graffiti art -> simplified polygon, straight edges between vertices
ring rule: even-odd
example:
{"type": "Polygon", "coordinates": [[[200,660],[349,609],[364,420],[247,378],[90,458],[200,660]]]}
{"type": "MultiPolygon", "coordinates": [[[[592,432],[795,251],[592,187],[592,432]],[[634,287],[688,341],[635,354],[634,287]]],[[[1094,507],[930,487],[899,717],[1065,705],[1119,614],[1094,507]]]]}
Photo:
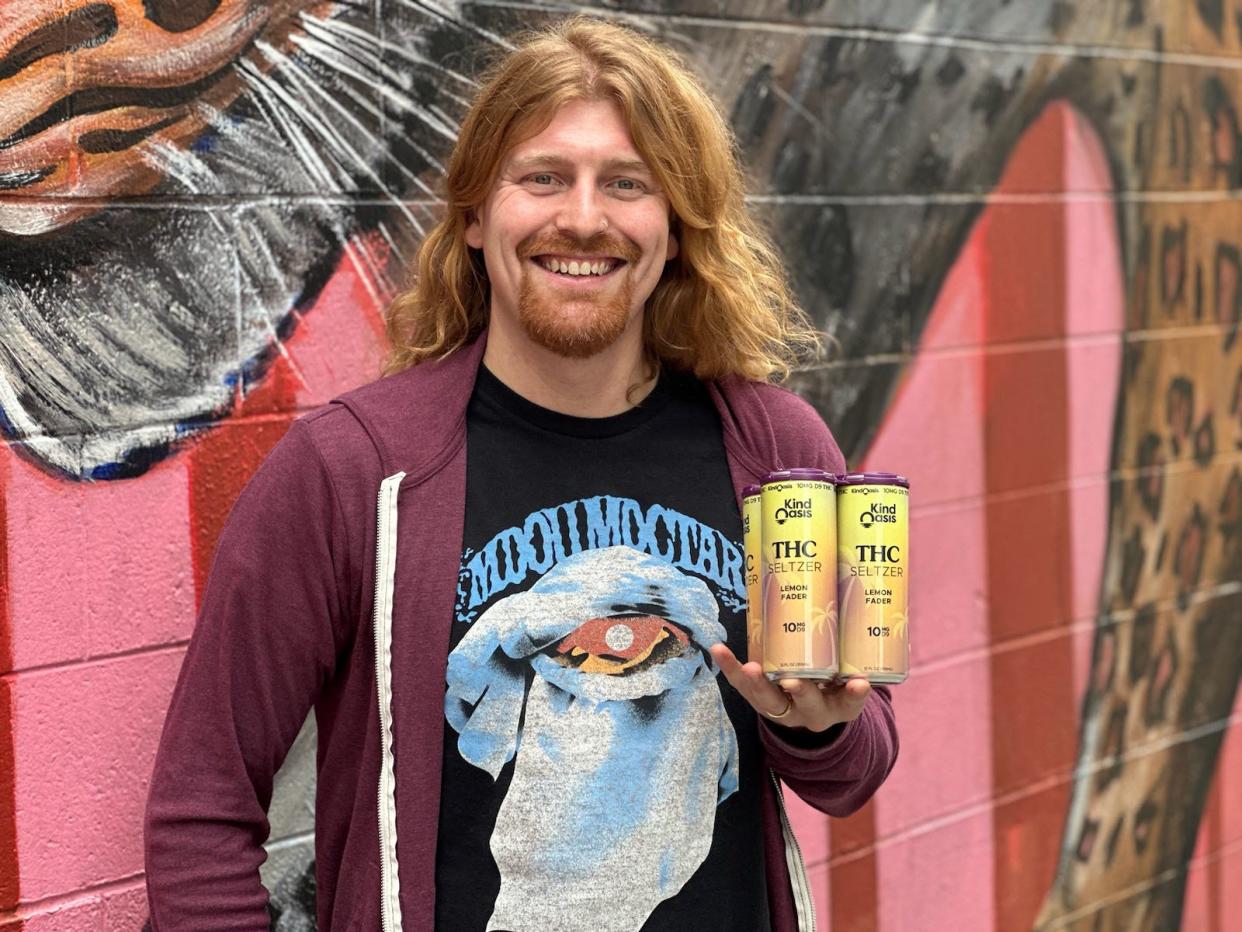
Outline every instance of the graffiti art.
{"type": "MultiPolygon", "coordinates": [[[[1044,823],[1031,869],[1014,876],[998,853],[992,866],[999,927],[1171,930],[1182,921],[1188,872],[1236,695],[1242,656],[1242,345],[1237,338],[1242,302],[1242,154],[1237,98],[1242,90],[1242,7],[1230,0],[1048,0],[861,4],[846,0],[605,0],[596,11],[668,40],[704,75],[729,117],[754,182],[754,203],[782,246],[797,295],[833,341],[830,358],[795,374],[791,383],[823,413],[851,463],[865,459],[915,361],[936,301],[1025,133],[1052,107],[1067,107],[1099,143],[1124,289],[1124,329],[1111,434],[1090,438],[1110,457],[1107,533],[1085,689],[1076,715],[1077,761],[1061,772],[1057,828],[1044,823]]],[[[378,308],[400,285],[420,238],[439,213],[437,180],[478,76],[518,28],[547,22],[580,5],[532,0],[277,0],[0,0],[0,424],[8,449],[67,488],[89,481],[140,482],[161,462],[183,455],[236,413],[288,351],[347,254],[378,308]]],[[[313,867],[308,844],[273,883],[276,929],[313,928],[313,867]]],[[[1076,196],[1074,191],[1013,192],[1013,204],[1076,196]]],[[[992,830],[999,839],[1022,827],[998,804],[992,830]]],[[[1039,692],[1044,682],[1033,671],[1028,681],[991,687],[1039,692]]],[[[1091,267],[1093,256],[1065,254],[1064,262],[1091,267]]],[[[310,772],[313,752],[290,765],[310,772]]],[[[1011,754],[997,733],[995,760],[1011,754]]],[[[351,371],[341,385],[377,375],[351,371]]],[[[1069,411],[1049,414],[1064,430],[1069,411]]]]}

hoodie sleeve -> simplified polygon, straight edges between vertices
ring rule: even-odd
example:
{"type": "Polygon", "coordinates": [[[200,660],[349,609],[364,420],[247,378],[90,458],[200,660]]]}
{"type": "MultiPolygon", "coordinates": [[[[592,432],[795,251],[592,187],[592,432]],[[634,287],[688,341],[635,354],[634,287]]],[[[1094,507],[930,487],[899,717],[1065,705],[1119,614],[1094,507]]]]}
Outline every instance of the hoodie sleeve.
{"type": "Polygon", "coordinates": [[[781,780],[811,807],[833,816],[843,817],[853,813],[869,800],[886,778],[895,763],[898,750],[898,740],[889,687],[876,685],[857,719],[828,731],[826,741],[805,730],[777,729],[761,719],[760,736],[770,766],[781,780]]]}
{"type": "Polygon", "coordinates": [[[267,816],[274,776],[336,661],[337,652],[347,636],[346,528],[334,488],[305,424],[295,421],[240,495],[221,535],[194,631],[168,711],[152,775],[145,819],[146,876],[152,924],[156,932],[269,929],[268,895],[258,876],[269,828],[267,816]]]}
{"type": "MultiPolygon", "coordinates": [[[[836,817],[848,816],[867,802],[885,780],[896,762],[899,744],[890,688],[875,685],[858,719],[833,728],[820,735],[801,729],[787,729],[760,719],[760,737],[770,766],[783,782],[811,807],[836,817]]],[[[780,460],[785,466],[814,467],[836,474],[847,472],[847,465],[840,448],[815,408],[790,391],[777,388],[767,400],[780,460]]]]}

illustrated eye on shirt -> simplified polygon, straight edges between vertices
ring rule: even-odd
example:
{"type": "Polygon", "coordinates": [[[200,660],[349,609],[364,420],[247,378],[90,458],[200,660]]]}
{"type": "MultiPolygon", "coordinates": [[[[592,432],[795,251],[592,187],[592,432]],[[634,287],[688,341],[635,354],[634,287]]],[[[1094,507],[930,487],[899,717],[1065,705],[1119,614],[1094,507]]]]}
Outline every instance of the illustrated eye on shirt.
{"type": "Polygon", "coordinates": [[[566,666],[571,666],[585,673],[622,674],[650,666],[681,654],[689,647],[689,638],[685,631],[662,618],[649,616],[619,616],[595,618],[583,623],[557,644],[554,659],[566,666]]]}

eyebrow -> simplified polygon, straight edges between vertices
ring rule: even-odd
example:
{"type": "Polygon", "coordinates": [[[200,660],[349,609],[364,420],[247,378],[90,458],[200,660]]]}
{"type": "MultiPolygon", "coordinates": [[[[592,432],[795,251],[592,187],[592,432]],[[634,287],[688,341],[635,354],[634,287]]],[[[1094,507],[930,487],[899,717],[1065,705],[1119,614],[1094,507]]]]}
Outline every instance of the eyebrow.
{"type": "MultiPolygon", "coordinates": [[[[526,170],[538,167],[549,167],[566,166],[571,161],[563,156],[550,153],[536,153],[510,162],[511,167],[518,170],[526,170]]],[[[603,165],[605,171],[617,171],[635,173],[652,174],[650,169],[645,162],[640,159],[615,158],[606,160],[603,165]]]]}

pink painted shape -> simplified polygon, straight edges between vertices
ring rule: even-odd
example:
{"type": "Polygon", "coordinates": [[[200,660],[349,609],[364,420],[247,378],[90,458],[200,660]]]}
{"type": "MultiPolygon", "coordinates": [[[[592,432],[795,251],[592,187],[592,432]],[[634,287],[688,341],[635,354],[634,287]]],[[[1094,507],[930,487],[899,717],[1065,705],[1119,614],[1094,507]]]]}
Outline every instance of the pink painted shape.
{"type": "Polygon", "coordinates": [[[18,675],[14,684],[17,840],[23,902],[74,893],[82,888],[134,877],[142,872],[142,814],[158,736],[184,650],[172,649],[18,675]]]}
{"type": "Polygon", "coordinates": [[[1124,276],[1118,239],[1113,180],[1101,141],[1089,123],[1073,109],[1065,107],[1064,175],[1068,189],[1077,196],[1065,203],[1066,230],[1065,235],[1067,284],[1067,335],[1113,335],[1119,342],[1124,326],[1124,276]],[[1082,194],[1096,194],[1100,196],[1084,198],[1082,194]]]}
{"type": "Polygon", "coordinates": [[[984,251],[988,223],[986,214],[980,218],[946,278],[919,342],[920,355],[927,352],[963,348],[968,349],[981,346],[986,338],[981,310],[985,300],[984,273],[986,258],[984,251]]]}
{"type": "Polygon", "coordinates": [[[1107,540],[1107,520],[1109,487],[1107,477],[1080,480],[1070,491],[1069,506],[1074,516],[1074,522],[1071,527],[1071,544],[1073,555],[1073,570],[1071,574],[1071,644],[1075,705],[1080,708],[1086,690],[1097,619],[1107,540]]]}
{"type": "Polygon", "coordinates": [[[1208,874],[1208,866],[1202,851],[1202,835],[1190,862],[1187,877],[1180,928],[1189,932],[1211,932],[1210,884],[1208,874]]]}
{"type": "MultiPolygon", "coordinates": [[[[950,823],[940,825],[882,846],[877,862],[879,928],[886,930],[991,930],[996,928],[991,878],[993,859],[993,824],[991,811],[986,809],[950,823]]],[[[930,781],[934,772],[924,772],[930,781]]]]}
{"type": "MultiPolygon", "coordinates": [[[[865,469],[898,471],[909,476],[912,490],[911,551],[912,675],[893,695],[902,737],[901,757],[876,802],[876,833],[879,840],[988,797],[992,782],[988,668],[982,649],[987,645],[986,526],[981,497],[985,487],[982,411],[983,362],[981,352],[985,220],[976,227],[949,274],[929,318],[918,352],[862,465],[865,469]],[[944,768],[944,748],[951,746],[968,767],[944,768]]],[[[975,865],[969,876],[990,877],[990,860],[975,865]]]]}
{"type": "Polygon", "coordinates": [[[976,499],[959,506],[915,511],[910,522],[911,546],[910,579],[911,613],[919,622],[910,633],[911,669],[916,675],[930,663],[942,663],[967,652],[984,650],[989,642],[987,597],[986,512],[981,500],[976,499]]]}
{"type": "MultiPolygon", "coordinates": [[[[981,497],[986,487],[982,391],[986,256],[982,252],[989,217],[984,213],[947,278],[919,345],[862,467],[903,472],[912,479],[912,608],[913,674],[895,693],[902,738],[902,758],[875,802],[880,891],[902,891],[881,896],[882,928],[991,928],[994,922],[991,886],[995,842],[988,800],[992,790],[989,668],[987,658],[986,524],[981,497]],[[968,885],[945,879],[944,888],[920,892],[908,880],[925,877],[975,879],[968,885]],[[918,828],[965,811],[969,816],[926,834],[918,828]],[[944,768],[945,746],[970,766],[944,768]],[[969,506],[953,509],[938,507],[949,501],[969,506]],[[918,852],[904,864],[903,852],[918,852]],[[932,862],[936,871],[919,870],[932,862]]],[[[1098,597],[1107,529],[1107,487],[1097,480],[1107,475],[1119,372],[1122,290],[1111,200],[1071,203],[1066,210],[1068,377],[1071,406],[1069,474],[1079,480],[1070,496],[1076,519],[1070,543],[1079,572],[1072,581],[1075,615],[1090,614],[1098,597]]],[[[1071,190],[1107,192],[1112,188],[1098,142],[1066,107],[1065,177],[1071,190]]],[[[1076,669],[1084,668],[1091,630],[1085,629],[1075,641],[1076,669]]]]}
{"type": "Polygon", "coordinates": [[[1109,484],[1114,423],[1121,376],[1122,352],[1121,332],[1124,328],[1124,284],[1111,175],[1101,141],[1087,122],[1068,106],[1065,110],[1065,179],[1070,192],[1101,192],[1099,199],[1071,199],[1066,205],[1066,328],[1070,345],[1067,361],[1069,388],[1069,474],[1073,483],[1071,494],[1071,608],[1074,624],[1072,644],[1075,695],[1079,708],[1086,686],[1107,549],[1109,513],[1109,484]]]}
{"type": "Polygon", "coordinates": [[[1211,807],[1206,807],[1200,823],[1192,862],[1200,859],[1221,857],[1223,853],[1235,849],[1242,854],[1242,795],[1235,789],[1242,784],[1242,692],[1240,690],[1230,725],[1223,739],[1210,791],[1219,797],[1215,817],[1211,807]],[[1210,849],[1214,832],[1216,836],[1217,850],[1210,849]]]}
{"type": "Polygon", "coordinates": [[[1242,689],[1237,692],[1230,726],[1223,741],[1217,767],[1216,779],[1225,790],[1222,794],[1222,829],[1221,834],[1223,843],[1229,845],[1242,845],[1242,790],[1242,738],[1242,689]]]}
{"type": "Polygon", "coordinates": [[[176,457],[161,463],[139,479],[92,483],[72,483],[50,477],[27,462],[13,458],[7,495],[12,643],[15,670],[116,653],[188,637],[194,617],[194,591],[187,532],[188,520],[184,458],[176,457]]]}
{"type": "Polygon", "coordinates": [[[147,920],[149,913],[145,882],[140,879],[136,883],[108,893],[102,897],[105,914],[105,928],[118,931],[137,932],[147,920]]]}
{"type": "Polygon", "coordinates": [[[21,932],[98,932],[105,929],[118,930],[124,927],[106,925],[104,904],[98,898],[89,897],[58,905],[50,910],[34,914],[24,920],[21,932]]]}
{"type": "Polygon", "coordinates": [[[1222,859],[1221,870],[1221,888],[1223,892],[1220,905],[1220,911],[1221,915],[1233,918],[1235,922],[1237,917],[1242,915],[1242,849],[1234,848],[1222,859]]]}
{"type": "MultiPolygon", "coordinates": [[[[983,223],[979,223],[950,272],[927,323],[915,360],[911,363],[861,468],[902,472],[910,478],[912,489],[911,553],[919,555],[911,563],[912,642],[917,665],[936,659],[930,670],[914,666],[911,678],[894,691],[902,744],[899,762],[876,798],[875,816],[881,908],[922,917],[906,878],[894,884],[886,880],[892,847],[883,847],[887,838],[986,799],[991,789],[991,722],[988,714],[990,691],[986,658],[986,528],[981,497],[985,488],[982,412],[983,223]],[[970,766],[944,767],[945,746],[970,766]]],[[[992,853],[989,821],[986,833],[958,850],[956,875],[975,878],[970,895],[990,918],[992,853]]],[[[887,921],[887,928],[933,928],[916,917],[913,922],[887,921]]]]}
{"type": "Polygon", "coordinates": [[[798,839],[804,861],[808,866],[825,863],[829,856],[828,829],[829,817],[817,811],[802,801],[794,791],[785,788],[786,809],[798,839]]]}
{"type": "Polygon", "coordinates": [[[88,893],[59,902],[54,908],[29,914],[23,919],[22,932],[137,932],[143,927],[148,915],[145,885],[140,881],[88,893]]]}
{"type": "Polygon", "coordinates": [[[0,447],[7,461],[8,477],[5,487],[7,517],[6,538],[9,566],[10,642],[15,669],[84,657],[90,654],[90,637],[82,616],[80,579],[82,486],[49,476],[13,454],[7,447],[0,447]]]}
{"type": "Polygon", "coordinates": [[[985,485],[981,423],[982,397],[982,366],[976,348],[980,333],[980,255],[976,232],[950,272],[928,322],[926,339],[907,371],[879,430],[861,465],[865,469],[897,471],[911,478],[912,509],[979,496],[985,485]]]}
{"type": "Polygon", "coordinates": [[[298,394],[298,408],[318,407],[343,392],[378,379],[386,346],[378,328],[386,301],[363,276],[368,262],[385,262],[388,254],[372,244],[356,241],[349,244],[336,271],[310,309],[302,318],[286,346],[294,364],[295,377],[302,381],[298,394]]]}
{"type": "Polygon", "coordinates": [[[831,912],[831,898],[830,871],[826,862],[808,868],[808,879],[811,886],[815,910],[815,927],[826,932],[830,932],[831,928],[830,916],[831,912]]]}
{"type": "MultiPolygon", "coordinates": [[[[967,659],[914,672],[909,679],[895,690],[894,701],[901,735],[901,755],[876,800],[876,837],[882,840],[968,808],[986,803],[992,793],[991,750],[992,732],[990,718],[985,714],[991,703],[988,657],[981,654],[967,659]]],[[[990,877],[990,860],[976,865],[968,875],[985,884],[990,877]]]]}

